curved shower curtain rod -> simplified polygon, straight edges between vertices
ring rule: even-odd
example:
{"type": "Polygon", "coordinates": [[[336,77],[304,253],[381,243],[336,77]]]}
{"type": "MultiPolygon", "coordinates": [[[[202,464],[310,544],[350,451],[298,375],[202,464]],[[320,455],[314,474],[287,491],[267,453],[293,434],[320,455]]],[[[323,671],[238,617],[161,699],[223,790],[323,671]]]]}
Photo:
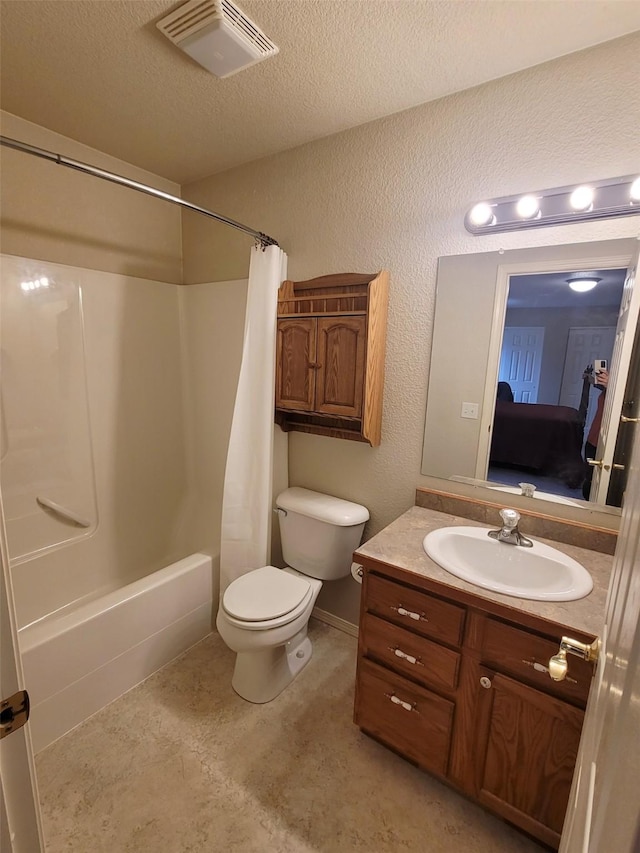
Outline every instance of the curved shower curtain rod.
{"type": "Polygon", "coordinates": [[[175,204],[235,228],[254,237],[263,249],[271,245],[279,246],[276,240],[265,234],[221,215],[145,184],[124,177],[119,175],[35,146],[4,136],[0,136],[0,144],[7,147],[35,156],[52,161],[56,163],[135,190],[175,204]]]}

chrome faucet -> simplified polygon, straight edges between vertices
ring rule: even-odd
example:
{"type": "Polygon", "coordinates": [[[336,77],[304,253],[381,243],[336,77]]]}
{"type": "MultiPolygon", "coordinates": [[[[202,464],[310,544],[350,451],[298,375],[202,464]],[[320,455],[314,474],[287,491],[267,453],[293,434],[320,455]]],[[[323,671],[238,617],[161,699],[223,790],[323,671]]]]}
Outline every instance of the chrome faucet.
{"type": "Polygon", "coordinates": [[[488,536],[504,543],[526,547],[533,547],[533,542],[521,534],[518,528],[518,523],[520,519],[520,515],[516,510],[505,508],[499,512],[503,522],[502,528],[488,532],[488,536]]]}

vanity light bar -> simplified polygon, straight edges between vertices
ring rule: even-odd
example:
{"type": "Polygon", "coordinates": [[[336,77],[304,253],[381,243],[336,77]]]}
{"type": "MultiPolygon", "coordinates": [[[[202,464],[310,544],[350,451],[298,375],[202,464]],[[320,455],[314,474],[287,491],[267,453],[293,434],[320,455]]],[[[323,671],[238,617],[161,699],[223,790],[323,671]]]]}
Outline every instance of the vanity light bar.
{"type": "Polygon", "coordinates": [[[640,213],[640,178],[637,174],[584,184],[539,191],[480,202],[472,207],[465,216],[465,228],[471,233],[477,235],[512,230],[632,215],[640,213]]]}

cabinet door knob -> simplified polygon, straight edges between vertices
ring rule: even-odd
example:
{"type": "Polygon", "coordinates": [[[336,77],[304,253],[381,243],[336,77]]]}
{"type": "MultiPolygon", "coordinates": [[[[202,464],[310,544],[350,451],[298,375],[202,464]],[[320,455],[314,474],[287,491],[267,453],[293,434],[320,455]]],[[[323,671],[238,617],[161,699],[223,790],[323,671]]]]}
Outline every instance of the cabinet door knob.
{"type": "Polygon", "coordinates": [[[315,362],[308,362],[308,368],[315,369],[319,369],[323,366],[319,363],[315,362]]]}
{"type": "Polygon", "coordinates": [[[486,676],[482,676],[480,679],[480,685],[485,689],[490,689],[492,685],[491,679],[490,678],[486,676]]]}

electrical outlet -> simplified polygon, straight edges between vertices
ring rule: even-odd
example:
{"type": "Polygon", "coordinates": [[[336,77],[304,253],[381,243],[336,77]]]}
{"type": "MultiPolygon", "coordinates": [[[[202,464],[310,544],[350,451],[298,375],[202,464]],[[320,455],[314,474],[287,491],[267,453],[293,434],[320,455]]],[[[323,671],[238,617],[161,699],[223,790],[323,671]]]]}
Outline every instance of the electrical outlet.
{"type": "Polygon", "coordinates": [[[470,402],[463,402],[461,409],[461,417],[469,419],[477,419],[479,412],[479,404],[470,402]]]}

